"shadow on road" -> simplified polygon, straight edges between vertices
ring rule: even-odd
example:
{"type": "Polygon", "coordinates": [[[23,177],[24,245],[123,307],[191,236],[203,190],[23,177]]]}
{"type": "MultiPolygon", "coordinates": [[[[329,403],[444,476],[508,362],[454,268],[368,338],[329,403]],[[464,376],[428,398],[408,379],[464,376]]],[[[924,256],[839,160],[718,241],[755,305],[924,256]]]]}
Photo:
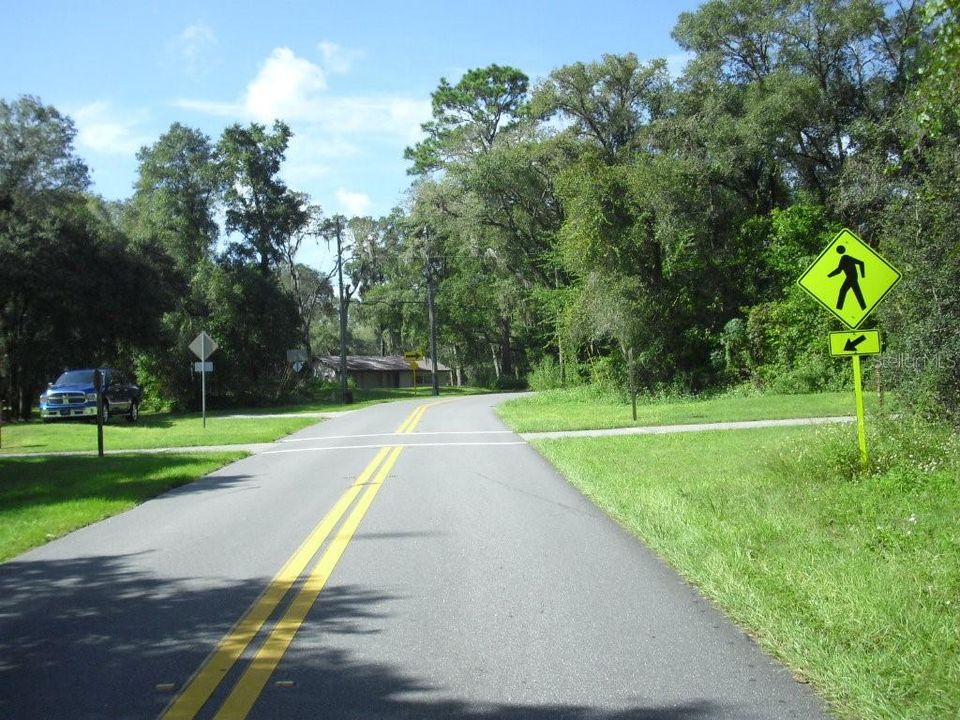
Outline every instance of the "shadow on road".
{"type": "MultiPolygon", "coordinates": [[[[0,718],[155,718],[173,696],[162,687],[169,683],[181,688],[221,638],[264,589],[267,580],[238,582],[223,578],[165,578],[146,574],[137,568],[143,557],[119,555],[62,560],[14,561],[0,566],[0,718]]],[[[377,634],[377,626],[388,618],[383,609],[393,596],[358,586],[330,586],[323,592],[300,632],[309,642],[293,645],[279,670],[293,685],[268,684],[251,717],[288,718],[399,718],[503,720],[697,720],[716,717],[749,718],[749,714],[697,700],[668,707],[638,706],[615,711],[569,705],[481,704],[449,698],[454,692],[405,673],[402,667],[358,661],[342,650],[330,648],[336,634],[377,634]]],[[[239,672],[236,667],[212,702],[221,702],[228,686],[239,672]]]]}

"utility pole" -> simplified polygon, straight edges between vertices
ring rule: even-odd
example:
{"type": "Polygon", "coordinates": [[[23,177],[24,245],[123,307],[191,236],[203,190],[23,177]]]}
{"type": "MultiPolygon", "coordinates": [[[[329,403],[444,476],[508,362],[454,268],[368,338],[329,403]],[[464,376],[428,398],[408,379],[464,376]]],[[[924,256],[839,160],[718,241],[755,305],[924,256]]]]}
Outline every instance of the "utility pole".
{"type": "Polygon", "coordinates": [[[426,249],[426,264],[425,269],[427,289],[427,298],[430,344],[430,349],[432,368],[432,395],[439,396],[439,391],[436,336],[436,319],[434,305],[434,292],[433,283],[434,277],[433,260],[430,254],[429,231],[425,229],[426,249]]]}
{"type": "Polygon", "coordinates": [[[347,331],[347,322],[343,278],[342,233],[342,216],[336,215],[334,219],[337,248],[337,261],[339,296],[339,316],[340,354],[339,363],[341,394],[341,403],[347,403],[347,375],[346,348],[345,344],[347,331]]]}

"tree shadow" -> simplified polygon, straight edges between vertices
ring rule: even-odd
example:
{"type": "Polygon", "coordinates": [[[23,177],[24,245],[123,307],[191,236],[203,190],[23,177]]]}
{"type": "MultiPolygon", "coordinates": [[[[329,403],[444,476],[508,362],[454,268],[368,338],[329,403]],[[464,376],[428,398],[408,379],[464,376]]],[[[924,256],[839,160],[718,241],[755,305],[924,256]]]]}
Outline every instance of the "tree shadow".
{"type": "MultiPolygon", "coordinates": [[[[0,566],[0,718],[155,718],[173,697],[170,688],[180,689],[263,590],[267,580],[238,582],[211,578],[174,578],[151,575],[140,568],[146,559],[136,555],[106,555],[65,560],[13,561],[0,566]]],[[[608,720],[697,720],[710,717],[751,717],[700,699],[661,708],[642,704],[619,710],[557,704],[476,703],[468,699],[450,699],[451,692],[392,664],[364,662],[339,648],[310,649],[317,639],[331,645],[334,634],[377,634],[376,626],[389,619],[384,607],[397,596],[356,586],[331,586],[324,590],[301,630],[312,642],[293,646],[281,665],[283,678],[291,678],[290,683],[269,683],[250,716],[276,718],[420,718],[608,720]]],[[[238,666],[198,717],[210,717],[241,670],[238,666]]]]}
{"type": "Polygon", "coordinates": [[[0,513],[28,508],[94,499],[110,502],[117,501],[140,502],[177,487],[180,491],[207,491],[237,484],[247,479],[246,475],[205,475],[198,483],[197,471],[198,455],[179,454],[110,455],[102,458],[86,456],[52,457],[0,457],[0,513]]]}

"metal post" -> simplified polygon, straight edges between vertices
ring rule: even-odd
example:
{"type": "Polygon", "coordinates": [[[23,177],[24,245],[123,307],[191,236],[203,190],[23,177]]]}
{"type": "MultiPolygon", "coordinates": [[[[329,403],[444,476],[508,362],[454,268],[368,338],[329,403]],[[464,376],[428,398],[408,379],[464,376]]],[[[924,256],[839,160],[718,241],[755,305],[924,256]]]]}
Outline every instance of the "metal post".
{"type": "Polygon", "coordinates": [[[636,403],[637,397],[635,375],[635,367],[633,349],[631,346],[628,350],[628,369],[632,408],[632,418],[635,423],[637,420],[637,405],[636,403]]]}
{"type": "Polygon", "coordinates": [[[430,338],[430,348],[432,368],[432,393],[435,397],[439,395],[439,389],[436,338],[436,322],[434,306],[433,285],[433,272],[428,255],[427,268],[427,285],[428,315],[430,338]]]}
{"type": "Polygon", "coordinates": [[[346,348],[345,344],[347,328],[347,321],[344,296],[342,246],[341,231],[341,218],[338,214],[335,218],[335,230],[337,245],[337,261],[339,296],[340,355],[339,364],[340,372],[341,402],[347,403],[347,377],[346,348]]]}
{"type": "Polygon", "coordinates": [[[94,369],[94,385],[97,399],[96,403],[98,451],[98,457],[104,457],[103,426],[103,393],[102,382],[103,378],[100,369],[94,369]]]}
{"type": "Polygon", "coordinates": [[[857,426],[861,468],[866,471],[868,467],[868,458],[865,425],[864,400],[863,394],[861,368],[860,359],[860,355],[852,355],[855,398],[857,414],[857,426]]]}
{"type": "Polygon", "coordinates": [[[206,354],[205,342],[206,336],[204,331],[201,336],[201,373],[202,395],[202,420],[204,430],[206,425],[206,390],[205,379],[206,369],[205,369],[207,353],[206,354]]]}

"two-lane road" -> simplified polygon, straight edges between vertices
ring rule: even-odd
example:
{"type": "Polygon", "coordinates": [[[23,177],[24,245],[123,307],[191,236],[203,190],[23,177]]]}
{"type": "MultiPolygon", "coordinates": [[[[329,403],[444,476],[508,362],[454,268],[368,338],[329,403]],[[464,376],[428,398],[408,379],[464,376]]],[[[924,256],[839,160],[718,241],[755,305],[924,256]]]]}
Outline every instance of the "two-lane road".
{"type": "Polygon", "coordinates": [[[0,566],[0,718],[586,718],[672,720],[824,717],[822,704],[662,563],[564,482],[537,453],[503,426],[491,410],[499,396],[422,400],[367,408],[314,426],[199,481],[0,566]]]}

